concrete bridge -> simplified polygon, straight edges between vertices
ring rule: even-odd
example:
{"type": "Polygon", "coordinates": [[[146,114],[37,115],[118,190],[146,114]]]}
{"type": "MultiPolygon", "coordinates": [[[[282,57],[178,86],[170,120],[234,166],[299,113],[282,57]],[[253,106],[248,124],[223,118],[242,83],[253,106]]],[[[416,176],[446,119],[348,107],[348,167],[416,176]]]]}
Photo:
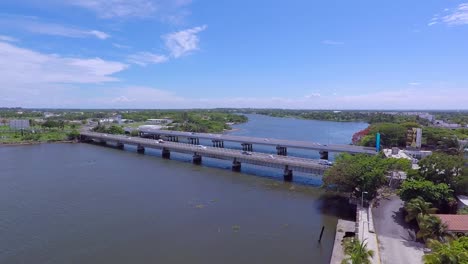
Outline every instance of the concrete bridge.
{"type": "Polygon", "coordinates": [[[322,174],[330,167],[325,165],[318,160],[295,157],[280,155],[273,155],[265,153],[243,151],[219,147],[210,147],[194,145],[195,144],[163,141],[161,142],[157,140],[145,138],[106,134],[87,131],[81,131],[81,142],[96,142],[105,145],[110,142],[119,148],[123,149],[125,145],[133,145],[137,147],[137,152],[144,153],[146,148],[161,149],[163,158],[170,159],[171,151],[193,155],[193,164],[202,164],[202,157],[206,157],[227,160],[232,160],[232,171],[241,171],[242,163],[246,163],[256,165],[268,167],[277,168],[284,170],[284,181],[292,181],[294,171],[317,174],[322,174]]]}
{"type": "Polygon", "coordinates": [[[139,131],[141,137],[152,138],[156,139],[163,138],[166,140],[174,142],[185,142],[198,145],[200,139],[211,140],[213,144],[213,147],[224,148],[224,141],[241,143],[243,151],[253,151],[253,145],[266,145],[276,147],[277,154],[283,156],[287,156],[287,148],[294,148],[319,151],[321,159],[328,159],[328,152],[362,153],[372,155],[376,155],[378,152],[374,148],[350,145],[330,144],[323,144],[305,141],[298,141],[278,139],[240,136],[236,136],[227,134],[220,134],[198,133],[176,131],[164,130],[159,130],[148,128],[140,128],[139,131]]]}

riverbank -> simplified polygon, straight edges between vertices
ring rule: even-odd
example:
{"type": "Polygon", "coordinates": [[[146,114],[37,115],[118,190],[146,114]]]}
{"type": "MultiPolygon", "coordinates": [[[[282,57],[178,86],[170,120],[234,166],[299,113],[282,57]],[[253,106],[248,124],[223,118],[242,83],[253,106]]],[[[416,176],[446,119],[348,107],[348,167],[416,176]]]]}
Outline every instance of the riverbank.
{"type": "Polygon", "coordinates": [[[78,143],[78,141],[74,140],[62,140],[58,141],[37,141],[19,142],[11,142],[13,143],[7,142],[0,142],[0,147],[3,146],[14,146],[33,145],[44,144],[63,143],[78,143]]]}

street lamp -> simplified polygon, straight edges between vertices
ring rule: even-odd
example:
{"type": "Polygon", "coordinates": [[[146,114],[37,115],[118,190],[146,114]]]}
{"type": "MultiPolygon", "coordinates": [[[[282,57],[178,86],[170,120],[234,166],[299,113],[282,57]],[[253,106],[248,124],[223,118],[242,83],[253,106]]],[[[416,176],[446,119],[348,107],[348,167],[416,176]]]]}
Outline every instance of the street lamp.
{"type": "Polygon", "coordinates": [[[362,191],[361,194],[361,207],[363,207],[363,198],[364,194],[368,194],[368,192],[366,191],[362,191]]]}

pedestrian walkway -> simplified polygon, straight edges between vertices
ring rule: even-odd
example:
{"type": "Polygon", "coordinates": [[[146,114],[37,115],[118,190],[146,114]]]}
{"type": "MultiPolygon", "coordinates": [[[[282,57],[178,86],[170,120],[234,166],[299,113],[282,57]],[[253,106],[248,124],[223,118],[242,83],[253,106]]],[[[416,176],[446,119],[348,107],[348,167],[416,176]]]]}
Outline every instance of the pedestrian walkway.
{"type": "Polygon", "coordinates": [[[346,234],[354,234],[355,230],[356,222],[339,219],[337,224],[334,245],[331,259],[330,264],[340,264],[345,257],[344,250],[343,251],[342,241],[346,234]]]}
{"type": "Polygon", "coordinates": [[[358,203],[357,208],[357,230],[358,230],[357,234],[360,241],[365,241],[367,244],[367,249],[374,251],[374,256],[372,259],[372,263],[379,264],[381,263],[380,258],[380,254],[378,245],[377,236],[374,230],[372,214],[369,214],[368,208],[362,207],[358,203]]]}

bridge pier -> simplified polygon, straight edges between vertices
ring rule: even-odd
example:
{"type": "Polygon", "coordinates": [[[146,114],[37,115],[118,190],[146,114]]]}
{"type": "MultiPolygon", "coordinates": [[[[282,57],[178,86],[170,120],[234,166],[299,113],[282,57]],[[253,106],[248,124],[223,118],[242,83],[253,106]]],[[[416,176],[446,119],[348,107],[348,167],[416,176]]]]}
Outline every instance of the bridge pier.
{"type": "Polygon", "coordinates": [[[320,157],[320,159],[328,160],[329,155],[327,154],[329,154],[328,151],[319,151],[320,157]]]}
{"type": "Polygon", "coordinates": [[[169,149],[165,148],[163,148],[162,151],[162,158],[166,159],[170,159],[170,154],[171,154],[169,149]]]}
{"type": "Polygon", "coordinates": [[[137,153],[142,154],[146,153],[145,152],[145,149],[142,145],[138,144],[137,147],[137,153]]]}
{"type": "Polygon", "coordinates": [[[291,182],[293,179],[293,171],[289,169],[288,165],[286,165],[284,171],[284,176],[283,174],[284,181],[291,182]]]}
{"type": "Polygon", "coordinates": [[[251,143],[241,143],[242,146],[242,150],[245,151],[253,151],[253,147],[251,143]]]}
{"type": "Polygon", "coordinates": [[[233,161],[232,167],[232,171],[239,172],[241,171],[241,162],[237,161],[236,157],[233,161]]]}
{"type": "Polygon", "coordinates": [[[277,151],[277,155],[287,156],[287,147],[279,146],[276,147],[277,151]]]}
{"type": "Polygon", "coordinates": [[[220,140],[212,140],[213,146],[213,147],[224,148],[224,141],[220,140]]]}
{"type": "Polygon", "coordinates": [[[124,148],[124,144],[120,142],[117,142],[116,147],[117,148],[123,150],[124,148]]]}
{"type": "Polygon", "coordinates": [[[167,137],[168,141],[177,142],[179,142],[179,140],[178,136],[174,136],[168,135],[167,137]]]}
{"type": "Polygon", "coordinates": [[[202,162],[202,156],[196,153],[194,153],[193,158],[193,163],[197,165],[200,165],[202,162]]]}
{"type": "Polygon", "coordinates": [[[105,146],[107,143],[105,140],[100,140],[99,139],[98,144],[105,146]]]}
{"type": "Polygon", "coordinates": [[[198,145],[199,145],[199,138],[188,138],[189,144],[198,145]]]}

